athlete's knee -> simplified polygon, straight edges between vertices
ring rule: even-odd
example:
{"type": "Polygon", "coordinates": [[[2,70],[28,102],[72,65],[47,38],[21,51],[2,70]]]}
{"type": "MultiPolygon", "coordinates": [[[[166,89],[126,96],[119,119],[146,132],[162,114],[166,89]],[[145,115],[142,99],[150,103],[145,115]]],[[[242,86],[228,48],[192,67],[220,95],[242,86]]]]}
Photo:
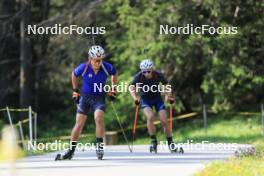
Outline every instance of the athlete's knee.
{"type": "Polygon", "coordinates": [[[95,115],[94,120],[95,118],[95,123],[98,124],[103,124],[104,121],[103,116],[99,115],[95,115]]]}
{"type": "Polygon", "coordinates": [[[168,124],[167,119],[160,119],[160,121],[163,127],[167,127],[168,124]]]}
{"type": "Polygon", "coordinates": [[[79,121],[75,123],[75,128],[74,126],[75,130],[76,130],[80,131],[80,129],[81,131],[84,125],[84,122],[83,121],[79,121]]]}
{"type": "Polygon", "coordinates": [[[167,114],[166,110],[161,110],[160,112],[159,110],[159,115],[160,121],[163,126],[167,126],[168,124],[167,118],[167,114]]]}
{"type": "Polygon", "coordinates": [[[154,120],[154,114],[148,114],[147,117],[147,121],[149,122],[153,122],[154,120]]]}
{"type": "Polygon", "coordinates": [[[77,114],[75,126],[76,131],[77,130],[81,130],[82,129],[84,125],[86,120],[86,116],[79,114],[77,114]]]}

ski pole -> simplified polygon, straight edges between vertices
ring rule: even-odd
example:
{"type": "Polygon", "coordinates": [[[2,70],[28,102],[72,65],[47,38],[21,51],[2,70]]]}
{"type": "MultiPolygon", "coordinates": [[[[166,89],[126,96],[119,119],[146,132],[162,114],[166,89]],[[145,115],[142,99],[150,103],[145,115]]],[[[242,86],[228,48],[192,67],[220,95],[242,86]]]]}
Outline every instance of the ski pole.
{"type": "Polygon", "coordinates": [[[133,139],[132,137],[132,147],[133,149],[133,144],[135,136],[136,130],[136,126],[138,117],[139,109],[139,105],[136,105],[136,110],[135,115],[133,128],[132,135],[133,139]]]}
{"type": "Polygon", "coordinates": [[[173,112],[173,107],[171,103],[170,106],[170,129],[172,133],[172,127],[173,123],[172,125],[173,112]]]}
{"type": "Polygon", "coordinates": [[[119,117],[116,110],[114,105],[112,101],[110,102],[114,112],[115,116],[120,127],[124,138],[128,146],[130,152],[133,152],[129,143],[126,135],[124,129],[122,125],[119,117]]]}

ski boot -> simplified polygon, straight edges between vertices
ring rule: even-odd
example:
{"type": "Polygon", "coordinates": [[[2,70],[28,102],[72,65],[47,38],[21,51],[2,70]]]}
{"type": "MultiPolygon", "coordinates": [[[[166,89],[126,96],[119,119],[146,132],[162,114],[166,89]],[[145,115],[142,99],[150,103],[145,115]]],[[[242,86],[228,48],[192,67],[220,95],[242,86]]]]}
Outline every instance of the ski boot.
{"type": "Polygon", "coordinates": [[[68,150],[64,155],[58,154],[56,155],[55,160],[55,161],[62,160],[71,160],[74,154],[74,152],[70,150],[68,150]]]}
{"type": "Polygon", "coordinates": [[[97,143],[96,146],[96,154],[98,159],[101,160],[103,159],[104,152],[104,148],[103,143],[97,143]]]}
{"type": "Polygon", "coordinates": [[[157,154],[157,141],[156,140],[152,140],[151,143],[149,150],[150,148],[150,153],[155,152],[153,153],[157,154]]]}
{"type": "Polygon", "coordinates": [[[183,148],[180,146],[181,147],[177,147],[175,143],[172,142],[168,144],[169,149],[171,153],[178,153],[183,154],[184,152],[183,148]]]}

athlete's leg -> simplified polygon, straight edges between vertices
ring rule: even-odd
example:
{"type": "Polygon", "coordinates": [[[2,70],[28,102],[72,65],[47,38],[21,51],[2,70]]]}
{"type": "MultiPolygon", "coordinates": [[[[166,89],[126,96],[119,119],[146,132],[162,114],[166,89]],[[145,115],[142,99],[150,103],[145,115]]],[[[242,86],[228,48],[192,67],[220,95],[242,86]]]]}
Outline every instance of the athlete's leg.
{"type": "Polygon", "coordinates": [[[159,118],[164,130],[164,132],[166,136],[167,137],[171,137],[172,135],[171,129],[170,129],[167,116],[167,111],[164,109],[163,109],[159,111],[159,118]]]}
{"type": "Polygon", "coordinates": [[[164,109],[163,109],[159,111],[159,115],[160,121],[163,126],[165,135],[166,135],[167,140],[169,148],[171,151],[172,152],[176,152],[177,150],[178,149],[174,147],[176,146],[171,144],[174,143],[172,137],[172,132],[169,126],[167,116],[167,111],[164,109]]]}
{"type": "Polygon", "coordinates": [[[156,129],[154,125],[154,114],[151,108],[150,107],[146,107],[143,109],[145,116],[146,114],[147,120],[147,125],[148,131],[150,136],[152,136],[156,134],[156,129]]]}
{"type": "Polygon", "coordinates": [[[77,145],[77,142],[82,131],[84,125],[87,118],[87,115],[86,115],[88,112],[89,106],[86,102],[86,97],[82,97],[81,96],[79,105],[77,105],[77,109],[75,125],[74,126],[71,133],[71,137],[69,153],[72,154],[73,154],[77,145]]]}
{"type": "Polygon", "coordinates": [[[103,138],[105,133],[104,118],[104,111],[100,109],[96,109],[94,113],[94,117],[96,126],[96,137],[99,138],[103,138]]]}
{"type": "Polygon", "coordinates": [[[169,126],[167,115],[167,111],[166,111],[164,103],[161,97],[158,97],[155,101],[155,105],[154,105],[157,112],[158,112],[160,121],[163,127],[168,143],[169,147],[170,146],[172,142],[173,144],[172,133],[172,132],[169,126]]]}
{"type": "Polygon", "coordinates": [[[77,113],[76,116],[76,121],[71,133],[71,141],[78,141],[80,135],[82,131],[84,125],[87,118],[87,116],[83,114],[79,113],[77,113]]]}
{"type": "Polygon", "coordinates": [[[87,116],[83,114],[79,113],[77,113],[76,116],[76,121],[71,133],[71,137],[70,146],[69,150],[62,156],[60,154],[56,156],[56,158],[55,160],[67,159],[71,159],[72,158],[77,145],[77,141],[78,141],[80,135],[86,120],[87,116]]]}
{"type": "Polygon", "coordinates": [[[104,115],[104,111],[101,109],[96,109],[94,112],[94,116],[96,127],[96,153],[99,160],[100,158],[100,161],[103,157],[104,151],[103,152],[104,148],[103,138],[105,134],[104,115]]]}

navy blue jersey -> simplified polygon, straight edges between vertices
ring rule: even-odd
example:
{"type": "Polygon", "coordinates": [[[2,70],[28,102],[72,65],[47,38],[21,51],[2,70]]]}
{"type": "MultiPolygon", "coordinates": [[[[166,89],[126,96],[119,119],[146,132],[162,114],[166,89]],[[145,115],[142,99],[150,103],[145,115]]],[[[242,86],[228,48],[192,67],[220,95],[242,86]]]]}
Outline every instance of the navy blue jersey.
{"type": "MultiPolygon", "coordinates": [[[[160,84],[160,83],[164,85],[168,84],[168,82],[166,78],[164,76],[160,71],[154,70],[152,73],[152,78],[149,79],[145,77],[143,73],[141,71],[139,72],[135,75],[133,80],[131,84],[135,86],[142,87],[145,85],[147,85],[149,87],[153,85],[159,86],[160,84]]],[[[148,91],[144,91],[144,89],[139,88],[139,95],[143,98],[151,98],[156,96],[160,96],[160,91],[154,92],[150,90],[148,91]]]]}

